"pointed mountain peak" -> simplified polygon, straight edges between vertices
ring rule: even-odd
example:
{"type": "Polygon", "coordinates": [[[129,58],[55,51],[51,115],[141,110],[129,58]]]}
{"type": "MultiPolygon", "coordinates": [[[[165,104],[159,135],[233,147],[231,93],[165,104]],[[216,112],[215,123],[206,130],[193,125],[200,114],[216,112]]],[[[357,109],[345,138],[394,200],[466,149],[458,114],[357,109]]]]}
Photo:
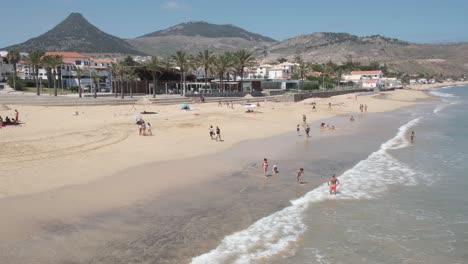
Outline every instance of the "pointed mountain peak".
{"type": "Polygon", "coordinates": [[[39,36],[17,45],[9,47],[6,49],[16,48],[22,51],[29,51],[39,49],[49,51],[70,51],[96,53],[114,53],[137,54],[143,54],[137,51],[129,44],[125,41],[119,38],[106,33],[102,31],[93,25],[80,13],[71,13],[68,17],[53,28],[47,32],[39,36]]]}

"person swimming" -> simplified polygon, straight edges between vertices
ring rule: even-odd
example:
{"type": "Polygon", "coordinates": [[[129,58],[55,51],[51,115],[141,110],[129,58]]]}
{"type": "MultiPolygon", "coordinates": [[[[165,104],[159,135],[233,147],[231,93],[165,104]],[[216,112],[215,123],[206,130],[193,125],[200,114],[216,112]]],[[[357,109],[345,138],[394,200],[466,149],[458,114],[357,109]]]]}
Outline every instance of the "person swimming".
{"type": "Polygon", "coordinates": [[[277,165],[273,165],[273,172],[274,174],[278,174],[279,172],[277,165]]]}

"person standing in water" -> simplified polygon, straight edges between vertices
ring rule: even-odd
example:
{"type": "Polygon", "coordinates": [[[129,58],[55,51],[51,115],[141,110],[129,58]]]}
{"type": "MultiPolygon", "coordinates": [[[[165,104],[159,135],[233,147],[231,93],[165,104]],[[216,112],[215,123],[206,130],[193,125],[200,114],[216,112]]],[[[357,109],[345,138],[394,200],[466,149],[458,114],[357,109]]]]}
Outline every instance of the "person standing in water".
{"type": "Polygon", "coordinates": [[[304,170],[305,169],[301,168],[297,171],[296,180],[297,178],[297,183],[301,183],[301,177],[304,172],[304,170]]]}
{"type": "Polygon", "coordinates": [[[415,137],[415,133],[416,132],[412,131],[410,137],[410,141],[412,145],[414,142],[415,137]]]}
{"type": "Polygon", "coordinates": [[[307,125],[305,130],[307,137],[310,137],[310,129],[309,125],[307,125]]]}
{"type": "Polygon", "coordinates": [[[329,186],[330,190],[330,196],[333,192],[334,195],[336,195],[336,189],[338,184],[339,186],[339,181],[336,177],[335,174],[333,174],[328,182],[327,182],[329,186]]]}
{"type": "Polygon", "coordinates": [[[267,159],[265,157],[262,165],[262,167],[264,172],[264,176],[267,177],[268,163],[267,159]]]}

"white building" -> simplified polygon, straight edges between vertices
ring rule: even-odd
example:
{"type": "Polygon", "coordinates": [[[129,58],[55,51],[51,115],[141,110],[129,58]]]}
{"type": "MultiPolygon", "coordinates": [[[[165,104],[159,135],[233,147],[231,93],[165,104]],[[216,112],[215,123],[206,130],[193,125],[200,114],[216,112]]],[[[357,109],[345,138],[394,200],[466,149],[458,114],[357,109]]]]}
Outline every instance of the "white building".
{"type": "Polygon", "coordinates": [[[257,66],[254,70],[253,75],[255,75],[251,77],[259,79],[264,79],[269,77],[269,72],[272,67],[273,69],[273,66],[269,64],[264,64],[257,66]]]}
{"type": "Polygon", "coordinates": [[[353,82],[356,84],[360,83],[361,80],[368,79],[372,79],[370,80],[383,78],[383,72],[378,70],[374,70],[376,71],[352,71],[350,74],[342,76],[342,82],[346,83],[349,82],[353,82]]]}
{"type": "Polygon", "coordinates": [[[269,69],[268,74],[268,78],[271,79],[291,79],[291,77],[293,73],[296,68],[296,64],[287,62],[286,62],[279,64],[269,69]]]}
{"type": "Polygon", "coordinates": [[[397,78],[380,78],[379,87],[388,89],[389,88],[396,88],[401,87],[401,83],[399,82],[397,78]]]}

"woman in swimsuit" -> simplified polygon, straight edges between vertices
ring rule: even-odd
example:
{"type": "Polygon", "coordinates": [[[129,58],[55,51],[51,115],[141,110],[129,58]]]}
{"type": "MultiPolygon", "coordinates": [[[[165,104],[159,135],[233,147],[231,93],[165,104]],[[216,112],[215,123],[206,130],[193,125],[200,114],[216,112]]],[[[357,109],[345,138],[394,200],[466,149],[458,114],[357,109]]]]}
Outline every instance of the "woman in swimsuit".
{"type": "Polygon", "coordinates": [[[264,172],[264,176],[267,177],[268,163],[266,158],[264,158],[264,161],[262,165],[264,172]]]}

